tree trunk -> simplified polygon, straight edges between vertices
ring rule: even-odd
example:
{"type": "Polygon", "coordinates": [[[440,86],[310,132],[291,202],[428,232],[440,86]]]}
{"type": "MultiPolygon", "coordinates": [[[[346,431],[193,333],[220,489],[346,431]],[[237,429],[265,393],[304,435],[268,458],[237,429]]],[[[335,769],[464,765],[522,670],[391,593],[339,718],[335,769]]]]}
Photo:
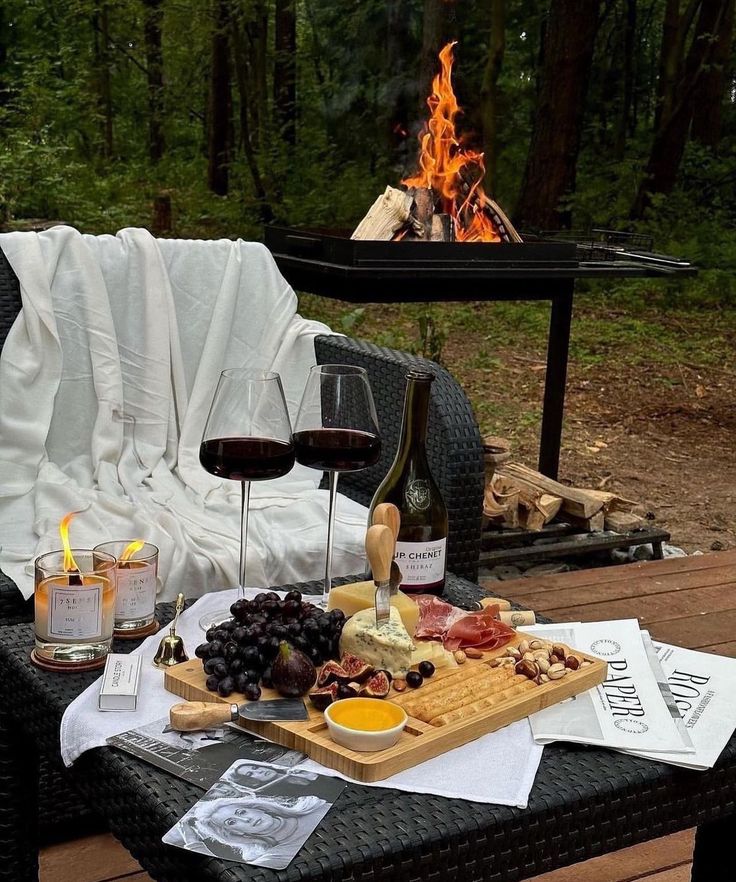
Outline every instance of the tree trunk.
{"type": "MultiPolygon", "coordinates": [[[[717,42],[710,37],[719,31],[731,0],[702,0],[699,5],[699,13],[687,55],[676,60],[675,65],[680,72],[673,84],[669,82],[671,66],[664,72],[668,79],[666,91],[659,90],[663,96],[662,107],[655,130],[648,162],[631,213],[633,219],[641,218],[650,206],[654,194],[669,194],[674,188],[687,141],[693,114],[695,93],[702,77],[711,65],[717,42]]],[[[693,18],[698,10],[692,11],[693,3],[679,19],[678,51],[683,51],[693,18]]]]}
{"type": "Polygon", "coordinates": [[[258,150],[261,145],[267,143],[268,102],[267,79],[268,6],[265,0],[254,0],[252,17],[245,29],[251,46],[249,70],[249,86],[250,98],[249,102],[251,142],[254,149],[258,150]]]}
{"type": "Polygon", "coordinates": [[[482,118],[483,146],[486,170],[484,185],[485,190],[493,197],[496,193],[498,102],[498,80],[502,67],[505,49],[505,0],[491,0],[491,27],[488,54],[480,93],[482,118]]]}
{"type": "Polygon", "coordinates": [[[163,126],[164,106],[163,77],[162,25],[163,11],[162,0],[144,0],[144,36],[148,87],[149,119],[149,157],[153,163],[161,159],[164,153],[165,143],[163,126]]]}
{"type": "Polygon", "coordinates": [[[229,186],[231,91],[228,45],[228,31],[229,19],[228,0],[215,0],[214,13],[214,27],[211,43],[211,61],[209,101],[208,156],[208,186],[217,195],[227,195],[229,186]]]}
{"type": "Polygon", "coordinates": [[[694,140],[707,147],[717,151],[721,137],[723,108],[732,68],[732,49],[734,30],[734,13],[736,5],[735,0],[728,0],[721,22],[721,26],[715,35],[717,42],[713,49],[712,62],[703,74],[694,94],[691,136],[694,140]]]}
{"type": "Polygon", "coordinates": [[[425,119],[427,115],[426,101],[431,92],[433,78],[439,73],[439,63],[438,56],[440,51],[446,43],[458,38],[457,13],[458,0],[424,0],[422,46],[419,76],[419,119],[425,119]]]}
{"type": "Polygon", "coordinates": [[[94,64],[95,86],[97,94],[97,105],[100,119],[101,139],[100,155],[104,158],[111,158],[113,151],[113,125],[110,66],[109,8],[106,3],[102,3],[93,13],[94,47],[94,64]]]}
{"type": "Polygon", "coordinates": [[[540,229],[555,229],[570,224],[570,212],[560,206],[561,199],[574,191],[577,160],[580,144],[586,96],[598,23],[598,2],[579,3],[575,0],[551,0],[549,16],[544,36],[543,55],[537,111],[517,209],[517,220],[523,225],[540,229]]]}
{"type": "Polygon", "coordinates": [[[637,0],[625,0],[625,16],[623,42],[623,82],[621,106],[614,142],[614,155],[617,160],[621,160],[624,156],[627,137],[630,130],[633,100],[635,74],[634,65],[634,53],[636,37],[637,17],[637,0]]]}
{"type": "Polygon", "coordinates": [[[239,98],[239,133],[240,141],[251,175],[255,194],[259,202],[259,211],[261,222],[270,223],[273,219],[273,212],[269,203],[265,187],[261,176],[257,158],[253,145],[250,123],[251,117],[249,102],[249,89],[246,41],[240,22],[234,18],[231,27],[234,62],[234,69],[239,98]]]}
{"type": "MultiPolygon", "coordinates": [[[[414,149],[415,142],[407,137],[416,119],[416,109],[418,105],[416,78],[408,76],[406,69],[407,60],[413,57],[415,51],[412,47],[410,28],[410,11],[407,0],[387,0],[386,9],[386,55],[385,69],[388,73],[386,107],[385,105],[387,139],[389,148],[392,152],[410,140],[414,149]]],[[[427,115],[423,111],[422,118],[427,115]]]]}
{"type": "Polygon", "coordinates": [[[277,130],[287,144],[294,145],[296,141],[296,78],[297,32],[296,7],[295,0],[275,0],[274,46],[275,50],[273,77],[273,89],[274,111],[277,130]]]}

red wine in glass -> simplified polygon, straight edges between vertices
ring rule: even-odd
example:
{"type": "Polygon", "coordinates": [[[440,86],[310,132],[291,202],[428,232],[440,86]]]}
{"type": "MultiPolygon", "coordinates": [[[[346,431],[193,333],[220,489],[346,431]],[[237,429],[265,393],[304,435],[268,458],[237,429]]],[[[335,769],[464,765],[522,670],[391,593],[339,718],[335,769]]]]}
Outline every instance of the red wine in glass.
{"type": "Polygon", "coordinates": [[[224,437],[204,440],[201,444],[199,454],[200,462],[204,469],[217,477],[241,481],[253,481],[274,479],[285,475],[292,469],[295,459],[294,445],[288,441],[267,438],[251,437],[224,437]]]}
{"type": "Polygon", "coordinates": [[[367,373],[362,367],[332,364],[312,366],[302,397],[293,435],[296,459],[301,465],[329,473],[328,529],[327,534],[323,602],[326,606],[331,584],[332,542],[338,477],[340,473],[358,471],[374,465],[379,459],[381,448],[377,417],[367,373]]]}
{"type": "Polygon", "coordinates": [[[305,466],[326,471],[345,472],[361,470],[375,464],[379,459],[381,448],[380,438],[375,434],[369,432],[351,429],[322,428],[299,431],[294,434],[294,444],[297,462],[305,466]]]}

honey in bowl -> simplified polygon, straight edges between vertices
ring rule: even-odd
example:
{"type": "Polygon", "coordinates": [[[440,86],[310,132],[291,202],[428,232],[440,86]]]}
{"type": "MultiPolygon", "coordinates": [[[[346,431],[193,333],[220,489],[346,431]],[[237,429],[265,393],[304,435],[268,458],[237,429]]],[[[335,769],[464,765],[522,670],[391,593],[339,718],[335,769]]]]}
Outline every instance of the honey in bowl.
{"type": "Polygon", "coordinates": [[[376,732],[394,728],[402,723],[406,717],[403,710],[394,704],[381,700],[366,698],[353,698],[335,705],[330,712],[330,716],[335,723],[349,729],[376,732]]]}

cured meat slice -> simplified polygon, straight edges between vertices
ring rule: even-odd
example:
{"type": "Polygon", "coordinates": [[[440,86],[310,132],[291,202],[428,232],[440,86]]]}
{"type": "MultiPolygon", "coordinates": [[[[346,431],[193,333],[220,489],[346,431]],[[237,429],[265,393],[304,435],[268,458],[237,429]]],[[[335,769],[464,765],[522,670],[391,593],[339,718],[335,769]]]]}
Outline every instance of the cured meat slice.
{"type": "Polygon", "coordinates": [[[420,617],[414,634],[415,638],[442,638],[455,621],[467,615],[466,611],[457,608],[434,595],[420,594],[413,597],[419,608],[420,617]]]}
{"type": "Polygon", "coordinates": [[[471,647],[484,650],[492,650],[503,646],[509,642],[515,633],[513,629],[495,618],[498,611],[497,607],[489,607],[479,611],[466,614],[461,618],[452,623],[443,638],[443,643],[446,649],[453,651],[457,649],[471,647]]]}
{"type": "Polygon", "coordinates": [[[420,617],[414,636],[418,638],[441,639],[445,648],[450,651],[468,647],[489,650],[503,646],[509,642],[514,633],[513,629],[505,625],[496,618],[499,609],[497,605],[489,606],[476,612],[468,612],[443,601],[435,595],[418,595],[413,598],[419,607],[420,617]]]}

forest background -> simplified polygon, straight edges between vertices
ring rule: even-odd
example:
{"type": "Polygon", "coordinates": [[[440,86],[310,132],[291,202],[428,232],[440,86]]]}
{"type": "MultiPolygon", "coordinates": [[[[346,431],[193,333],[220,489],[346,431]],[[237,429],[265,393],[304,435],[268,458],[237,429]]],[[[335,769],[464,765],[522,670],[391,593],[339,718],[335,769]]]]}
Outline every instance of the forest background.
{"type": "MultiPolygon", "coordinates": [[[[417,148],[440,47],[456,39],[454,78],[465,143],[486,152],[486,186],[522,230],[614,228],[651,236],[657,250],[686,257],[702,269],[696,278],[679,282],[578,283],[562,464],[562,476],[587,485],[613,487],[642,501],[642,512],[673,530],[673,540],[691,550],[735,546],[736,468],[733,439],[736,417],[736,99],[733,0],[359,0],[69,0],[5,0],[0,6],[0,228],[33,229],[58,220],[96,234],[138,224],[165,236],[261,238],[264,222],[353,228],[379,193],[416,170],[417,148]]],[[[341,331],[440,359],[464,383],[484,433],[510,436],[518,457],[535,464],[548,315],[546,304],[456,304],[359,308],[301,293],[299,309],[341,331]]]]}

